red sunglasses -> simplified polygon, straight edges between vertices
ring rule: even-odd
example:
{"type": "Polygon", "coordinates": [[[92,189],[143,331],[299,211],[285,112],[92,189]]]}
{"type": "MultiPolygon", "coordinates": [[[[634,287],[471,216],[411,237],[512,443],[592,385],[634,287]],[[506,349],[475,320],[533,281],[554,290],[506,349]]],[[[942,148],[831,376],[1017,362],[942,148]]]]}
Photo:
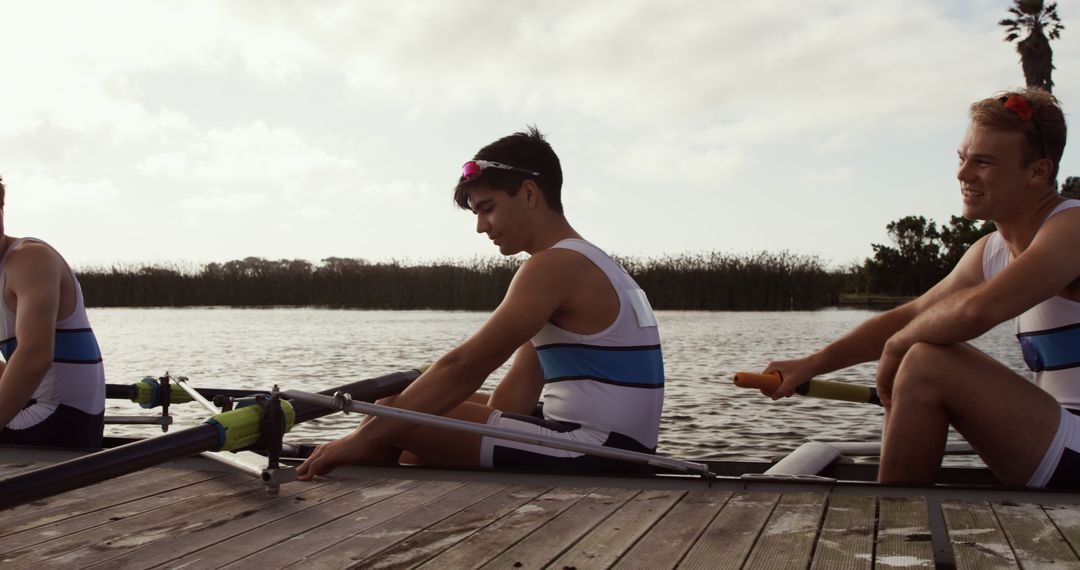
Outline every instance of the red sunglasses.
{"type": "Polygon", "coordinates": [[[529,170],[497,162],[484,160],[472,160],[464,164],[462,168],[462,180],[467,181],[471,180],[479,176],[485,168],[490,168],[522,172],[535,176],[540,176],[539,172],[529,170]]]}

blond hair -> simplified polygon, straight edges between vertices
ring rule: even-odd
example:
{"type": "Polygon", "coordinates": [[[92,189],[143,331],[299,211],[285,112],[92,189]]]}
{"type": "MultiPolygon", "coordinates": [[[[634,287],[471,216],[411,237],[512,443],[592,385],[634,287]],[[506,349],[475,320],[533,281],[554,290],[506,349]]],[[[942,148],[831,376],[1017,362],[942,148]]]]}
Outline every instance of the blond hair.
{"type": "Polygon", "coordinates": [[[1029,87],[1020,90],[1003,92],[989,98],[974,102],[970,108],[970,116],[972,123],[989,129],[1022,133],[1025,137],[1026,143],[1023,155],[1024,167],[1041,158],[1047,158],[1053,162],[1051,178],[1055,186],[1061,160],[1066,142],[1067,131],[1065,118],[1059,102],[1052,94],[1040,88],[1029,87]],[[1006,102],[1015,97],[1023,98],[1016,104],[1030,109],[1030,117],[1012,108],[1007,108],[1006,102]]]}

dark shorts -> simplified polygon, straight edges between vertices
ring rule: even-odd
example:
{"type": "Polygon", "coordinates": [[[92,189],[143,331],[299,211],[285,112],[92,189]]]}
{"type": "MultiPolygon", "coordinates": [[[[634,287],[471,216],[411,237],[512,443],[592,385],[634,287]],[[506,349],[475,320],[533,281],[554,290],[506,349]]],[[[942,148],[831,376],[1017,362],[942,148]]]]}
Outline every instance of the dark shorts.
{"type": "Polygon", "coordinates": [[[92,415],[61,403],[46,419],[28,428],[22,429],[3,428],[0,432],[0,444],[73,448],[82,449],[101,449],[104,424],[104,413],[92,415]]]}
{"type": "MultiPolygon", "coordinates": [[[[1045,489],[1080,489],[1080,449],[1075,441],[1070,441],[1065,444],[1057,464],[1049,480],[1045,485],[1045,489]]],[[[1071,409],[1065,409],[1074,415],[1080,416],[1080,411],[1071,409]]]]}
{"type": "MultiPolygon", "coordinates": [[[[507,470],[535,472],[592,473],[637,475],[654,473],[654,468],[648,465],[612,459],[547,447],[484,436],[481,445],[481,462],[484,467],[507,470]]],[[[488,425],[585,444],[597,445],[642,453],[655,453],[652,449],[647,448],[628,436],[613,432],[598,432],[582,428],[580,425],[543,418],[538,411],[537,415],[526,415],[496,412],[489,417],[488,425]]]]}

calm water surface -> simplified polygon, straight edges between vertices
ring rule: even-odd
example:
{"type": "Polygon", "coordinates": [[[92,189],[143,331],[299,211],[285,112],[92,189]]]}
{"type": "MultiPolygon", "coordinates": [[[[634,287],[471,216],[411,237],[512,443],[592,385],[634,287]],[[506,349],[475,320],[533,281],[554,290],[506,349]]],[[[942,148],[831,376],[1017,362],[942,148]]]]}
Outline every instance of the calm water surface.
{"type": "MultiPolygon", "coordinates": [[[[101,343],[109,383],[130,383],[167,372],[188,377],[196,387],[269,389],[274,383],[285,389],[319,390],[428,363],[467,338],[488,316],[481,312],[199,308],[193,309],[90,309],[90,319],[101,343]]],[[[873,441],[879,437],[882,413],[879,407],[796,397],[775,403],[754,391],[738,389],[730,382],[733,373],[742,370],[760,370],[771,360],[803,356],[876,314],[870,310],[833,309],[809,312],[658,312],[665,355],[666,401],[660,437],[660,452],[679,458],[772,459],[807,441],[873,441]]],[[[286,438],[298,441],[325,441],[349,432],[359,416],[338,414],[298,426],[286,438]]],[[[1023,363],[1010,327],[1002,324],[974,343],[1024,375],[1023,363]]],[[[207,417],[195,403],[171,407],[177,420],[173,429],[195,424],[207,417]]],[[[864,364],[834,374],[830,377],[862,384],[873,384],[874,364],[864,364]]],[[[140,426],[107,426],[108,435],[154,435],[160,428],[140,426]]],[[[110,400],[107,413],[130,415],[142,410],[125,401],[110,400]]],[[[506,372],[506,365],[495,373],[487,386],[506,372]]]]}

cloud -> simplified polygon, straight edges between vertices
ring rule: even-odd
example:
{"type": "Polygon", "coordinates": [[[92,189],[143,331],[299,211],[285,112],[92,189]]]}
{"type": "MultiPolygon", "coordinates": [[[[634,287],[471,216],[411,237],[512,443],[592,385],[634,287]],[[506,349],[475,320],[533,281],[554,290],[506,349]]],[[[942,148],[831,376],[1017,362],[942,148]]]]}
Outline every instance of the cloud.
{"type": "Polygon", "coordinates": [[[332,179],[351,175],[358,170],[358,164],[351,158],[343,157],[309,142],[293,130],[283,127],[272,127],[260,121],[242,127],[225,129],[214,128],[202,133],[186,132],[187,140],[180,145],[181,149],[147,156],[139,166],[142,174],[184,178],[197,183],[222,183],[242,181],[257,181],[285,185],[297,183],[305,177],[318,176],[332,179]]]}
{"type": "Polygon", "coordinates": [[[43,172],[10,171],[5,177],[5,183],[7,187],[7,202],[17,206],[20,212],[37,213],[46,213],[53,209],[75,207],[81,209],[88,207],[92,210],[115,206],[121,194],[112,181],[107,179],[89,180],[74,180],[64,177],[55,177],[43,172]]]}
{"type": "Polygon", "coordinates": [[[180,204],[184,209],[197,212],[204,211],[242,212],[260,205],[264,203],[265,197],[261,194],[248,193],[244,194],[230,194],[214,189],[204,195],[187,197],[181,200],[180,204]]]}
{"type": "MultiPolygon", "coordinates": [[[[471,230],[469,220],[457,217],[447,194],[461,156],[529,122],[547,130],[563,161],[573,215],[591,221],[620,249],[654,253],[764,239],[743,227],[763,210],[787,221],[762,245],[802,246],[847,259],[881,236],[847,235],[848,250],[834,254],[832,242],[798,229],[838,214],[828,204],[857,204],[861,223],[951,207],[933,188],[952,185],[949,161],[970,99],[1022,81],[1013,45],[1004,44],[997,23],[1005,9],[991,1],[881,0],[876,2],[767,0],[734,3],[674,1],[495,3],[485,0],[239,1],[178,3],[130,1],[62,5],[29,1],[0,8],[0,68],[4,68],[4,105],[0,106],[0,171],[12,187],[10,202],[32,204],[41,217],[20,221],[72,232],[71,247],[85,246],[78,224],[89,207],[117,209],[130,225],[182,211],[194,227],[219,237],[205,252],[162,249],[196,257],[218,256],[229,232],[256,236],[267,227],[291,227],[287,247],[319,257],[341,245],[362,221],[365,240],[381,250],[361,252],[372,259],[470,247],[487,254],[489,245],[468,234],[431,240],[436,231],[471,230]],[[626,231],[627,220],[648,220],[651,232],[626,231]],[[819,200],[814,188],[830,187],[831,201],[819,200]],[[312,234],[335,243],[307,241],[312,234]]],[[[1059,96],[1068,102],[1080,96],[1066,77],[1080,65],[1079,43],[1069,33],[1054,44],[1059,96]]],[[[152,235],[133,243],[122,239],[124,257],[175,246],[152,235]]],[[[122,223],[102,217],[101,235],[122,223]]],[[[251,242],[231,241],[233,248],[273,246],[251,242]]],[[[1064,174],[1077,164],[1066,152],[1064,174]]]]}

